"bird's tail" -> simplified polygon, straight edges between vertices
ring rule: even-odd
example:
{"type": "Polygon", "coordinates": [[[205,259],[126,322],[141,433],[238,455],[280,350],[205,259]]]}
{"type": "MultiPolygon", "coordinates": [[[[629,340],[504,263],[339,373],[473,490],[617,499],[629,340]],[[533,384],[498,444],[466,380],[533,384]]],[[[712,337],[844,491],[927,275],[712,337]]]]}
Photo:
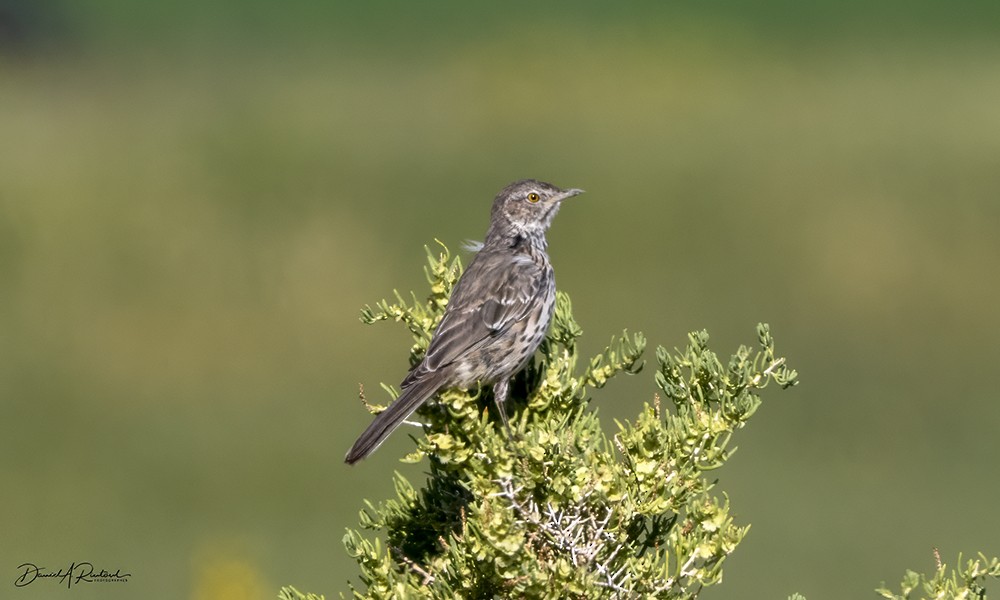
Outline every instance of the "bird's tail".
{"type": "Polygon", "coordinates": [[[369,455],[418,407],[441,388],[436,376],[431,375],[422,379],[415,379],[387,409],[377,415],[373,421],[356,441],[348,452],[345,458],[346,463],[353,464],[369,455]]]}

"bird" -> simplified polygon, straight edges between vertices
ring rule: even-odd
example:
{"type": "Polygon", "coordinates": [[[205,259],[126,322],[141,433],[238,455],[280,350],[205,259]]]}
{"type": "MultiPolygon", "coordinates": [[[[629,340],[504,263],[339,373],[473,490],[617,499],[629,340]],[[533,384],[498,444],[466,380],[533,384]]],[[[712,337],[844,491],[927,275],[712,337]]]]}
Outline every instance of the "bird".
{"type": "Polygon", "coordinates": [[[508,184],[494,198],[485,239],[454,287],[443,315],[420,362],[411,369],[400,385],[401,392],[396,400],[376,416],[346,454],[345,463],[353,464],[370,455],[417,408],[442,390],[492,385],[497,408],[509,436],[510,431],[505,408],[510,379],[526,366],[545,337],[554,314],[556,295],[554,272],[547,253],[546,233],[563,201],[584,192],[578,188],[562,189],[544,181],[524,179],[508,184]]]}

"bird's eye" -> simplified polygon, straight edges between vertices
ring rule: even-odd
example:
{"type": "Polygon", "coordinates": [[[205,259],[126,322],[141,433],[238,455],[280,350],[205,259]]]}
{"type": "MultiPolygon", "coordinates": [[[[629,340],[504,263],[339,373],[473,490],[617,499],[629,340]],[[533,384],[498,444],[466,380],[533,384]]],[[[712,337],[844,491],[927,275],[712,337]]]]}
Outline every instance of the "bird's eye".
{"type": "Polygon", "coordinates": [[[527,197],[528,201],[532,203],[537,203],[540,199],[540,197],[538,193],[534,192],[530,192],[527,197]]]}

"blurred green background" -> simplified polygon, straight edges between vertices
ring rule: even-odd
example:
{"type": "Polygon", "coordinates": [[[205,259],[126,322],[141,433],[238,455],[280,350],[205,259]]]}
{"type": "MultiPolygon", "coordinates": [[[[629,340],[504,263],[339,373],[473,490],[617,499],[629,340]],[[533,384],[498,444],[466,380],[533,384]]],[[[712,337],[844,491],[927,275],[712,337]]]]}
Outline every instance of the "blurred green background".
{"type": "MultiPolygon", "coordinates": [[[[644,331],[653,343],[681,347],[689,330],[708,328],[720,354],[754,340],[754,324],[767,321],[803,385],[772,395],[737,442],[741,451],[718,475],[740,522],[754,525],[711,598],[866,598],[881,580],[896,582],[906,568],[932,569],[934,546],[952,563],[959,552],[1000,553],[997,366],[1000,325],[1000,3],[883,2],[548,3],[268,2],[261,0],[77,3],[0,0],[0,572],[3,597],[33,599],[62,593],[49,581],[14,590],[18,564],[32,562],[54,569],[78,560],[133,573],[130,583],[76,585],[72,598],[271,599],[283,583],[335,597],[357,573],[339,541],[364,502],[390,497],[394,468],[418,479],[422,469],[396,462],[412,445],[401,433],[355,469],[341,464],[344,452],[369,419],[356,398],[359,382],[380,402],[379,381],[397,384],[405,372],[409,338],[401,326],[363,327],[357,309],[399,290],[424,290],[422,246],[437,237],[454,248],[484,233],[493,194],[514,178],[536,177],[589,192],[564,207],[549,238],[560,287],[571,294],[589,355],[624,327],[644,331]]],[[[593,400],[607,424],[634,415],[654,393],[651,370],[608,387],[593,400]]]]}

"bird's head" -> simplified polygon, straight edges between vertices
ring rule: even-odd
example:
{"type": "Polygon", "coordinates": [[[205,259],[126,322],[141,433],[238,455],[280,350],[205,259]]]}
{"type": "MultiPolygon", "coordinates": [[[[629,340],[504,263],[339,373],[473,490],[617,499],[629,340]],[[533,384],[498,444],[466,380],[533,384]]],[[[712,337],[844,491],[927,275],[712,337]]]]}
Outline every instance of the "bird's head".
{"type": "Polygon", "coordinates": [[[562,189],[545,182],[529,179],[525,179],[510,184],[500,191],[495,198],[492,207],[490,232],[487,237],[494,235],[501,235],[505,237],[530,236],[543,235],[550,225],[563,200],[580,194],[584,190],[576,189],[562,189]]]}

